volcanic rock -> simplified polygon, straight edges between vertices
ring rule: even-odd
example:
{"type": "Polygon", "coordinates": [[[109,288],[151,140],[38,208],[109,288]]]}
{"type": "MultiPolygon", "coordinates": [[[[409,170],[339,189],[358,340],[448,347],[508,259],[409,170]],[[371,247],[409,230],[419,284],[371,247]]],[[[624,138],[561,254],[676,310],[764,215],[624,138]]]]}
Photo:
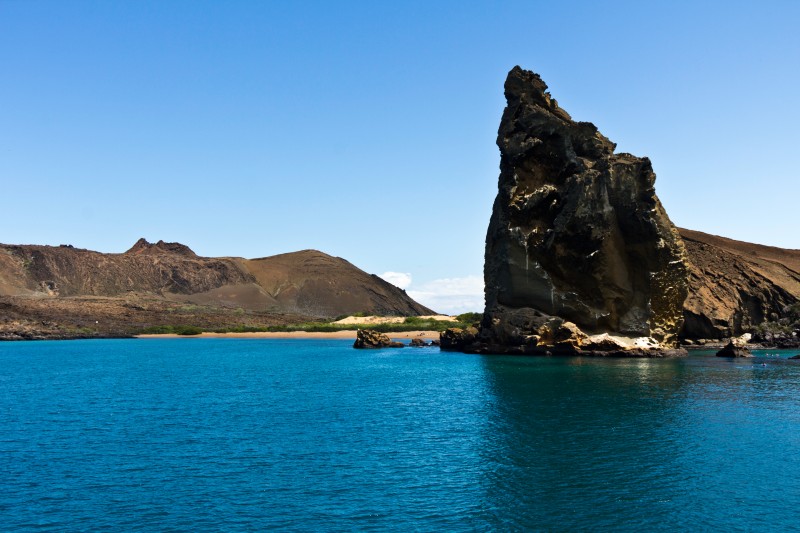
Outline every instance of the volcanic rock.
{"type": "Polygon", "coordinates": [[[428,344],[424,339],[420,338],[412,338],[409,344],[409,346],[414,347],[424,347],[428,346],[428,344]]]}
{"type": "Polygon", "coordinates": [[[574,341],[554,339],[554,346],[577,348],[584,331],[656,338],[663,347],[675,347],[683,320],[683,303],[687,294],[686,254],[682,241],[654,192],[655,175],[649,159],[614,153],[615,146],[590,123],[574,121],[546,91],[547,86],[537,74],[514,67],[505,82],[506,106],[496,140],[501,152],[499,185],[487,234],[484,274],[486,285],[486,306],[479,339],[480,351],[499,352],[517,351],[521,346],[542,344],[539,329],[552,316],[575,324],[574,341]]]}
{"type": "Polygon", "coordinates": [[[605,352],[618,351],[627,349],[627,345],[622,340],[607,334],[607,333],[596,335],[594,335],[587,338],[582,345],[582,349],[590,351],[596,351],[605,352]]]}
{"type": "Polygon", "coordinates": [[[747,346],[747,344],[750,339],[750,334],[746,334],[739,337],[732,338],[727,345],[717,352],[716,357],[728,357],[737,358],[741,357],[746,358],[753,357],[747,346]]]}
{"type": "Polygon", "coordinates": [[[393,348],[399,348],[404,347],[403,343],[393,341],[385,334],[371,330],[363,330],[359,329],[357,332],[357,338],[353,346],[355,348],[363,349],[392,347],[393,348]]]}
{"type": "Polygon", "coordinates": [[[784,310],[800,299],[800,250],[792,250],[744,242],[686,229],[679,229],[686,247],[689,260],[689,295],[684,304],[684,325],[680,337],[688,339],[721,339],[740,335],[767,320],[774,321],[784,316],[784,310]]]}
{"type": "Polygon", "coordinates": [[[465,329],[459,328],[448,328],[440,333],[439,345],[442,350],[462,351],[475,342],[478,332],[478,328],[470,327],[465,329]]]}
{"type": "Polygon", "coordinates": [[[776,348],[783,349],[789,349],[796,348],[800,347],[800,339],[796,336],[791,336],[787,335],[780,338],[775,339],[774,342],[776,348]]]}
{"type": "Polygon", "coordinates": [[[179,254],[188,257],[198,257],[188,246],[175,242],[168,243],[160,239],[156,244],[149,243],[145,238],[141,238],[125,253],[133,255],[148,254],[171,253],[179,254]]]}

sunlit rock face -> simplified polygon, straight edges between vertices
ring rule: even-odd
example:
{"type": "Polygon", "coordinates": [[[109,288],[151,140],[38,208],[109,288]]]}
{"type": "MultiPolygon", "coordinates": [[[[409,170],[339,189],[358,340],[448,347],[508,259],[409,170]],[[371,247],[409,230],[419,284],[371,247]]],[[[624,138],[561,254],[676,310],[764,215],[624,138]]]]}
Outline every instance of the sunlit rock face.
{"type": "Polygon", "coordinates": [[[588,122],[575,122],[546,91],[547,86],[537,74],[515,67],[509,74],[505,84],[506,106],[496,140],[501,152],[499,188],[487,234],[485,262],[486,310],[479,339],[494,352],[523,341],[529,343],[547,317],[559,317],[575,324],[583,331],[592,334],[604,332],[632,337],[653,337],[664,347],[675,346],[683,318],[682,306],[687,294],[686,253],[681,239],[654,192],[655,175],[649,160],[624,153],[614,154],[615,145],[588,122]]]}

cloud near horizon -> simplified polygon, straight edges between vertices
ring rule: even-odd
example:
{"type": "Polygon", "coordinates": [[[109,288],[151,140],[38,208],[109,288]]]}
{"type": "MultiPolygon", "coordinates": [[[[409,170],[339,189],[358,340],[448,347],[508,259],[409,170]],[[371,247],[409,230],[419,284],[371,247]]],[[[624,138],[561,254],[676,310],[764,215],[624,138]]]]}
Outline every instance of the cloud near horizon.
{"type": "Polygon", "coordinates": [[[413,279],[411,273],[387,271],[379,276],[386,281],[404,290],[413,299],[439,313],[454,315],[466,312],[482,312],[484,308],[484,282],[482,276],[474,275],[457,278],[448,278],[438,279],[417,285],[412,284],[413,279]]]}
{"type": "Polygon", "coordinates": [[[398,272],[388,271],[378,276],[401,289],[405,289],[410,286],[412,281],[412,277],[410,273],[404,273],[398,272]]]}
{"type": "Polygon", "coordinates": [[[484,312],[484,281],[482,276],[472,275],[459,278],[447,278],[434,280],[408,290],[408,295],[420,303],[440,313],[454,315],[466,312],[484,312]]]}

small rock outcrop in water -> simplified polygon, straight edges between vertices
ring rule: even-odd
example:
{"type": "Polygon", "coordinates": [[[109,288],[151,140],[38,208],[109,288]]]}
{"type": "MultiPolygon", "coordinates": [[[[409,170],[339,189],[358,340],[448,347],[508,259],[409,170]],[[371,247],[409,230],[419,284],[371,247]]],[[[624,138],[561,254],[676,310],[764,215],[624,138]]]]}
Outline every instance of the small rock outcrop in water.
{"type": "Polygon", "coordinates": [[[404,343],[392,341],[387,335],[371,330],[357,330],[357,338],[353,346],[355,348],[383,348],[388,347],[397,348],[404,347],[404,343]]]}
{"type": "Polygon", "coordinates": [[[472,345],[476,340],[478,333],[478,328],[470,327],[465,329],[459,328],[448,328],[444,331],[440,333],[439,346],[444,350],[448,350],[461,351],[472,345]]]}
{"type": "Polygon", "coordinates": [[[682,306],[687,294],[687,268],[684,244],[655,194],[655,177],[649,159],[614,153],[615,146],[590,123],[574,121],[546,91],[547,86],[537,74],[514,67],[505,82],[506,106],[496,140],[501,152],[499,186],[487,235],[485,260],[486,308],[478,340],[466,350],[494,353],[536,353],[548,350],[578,353],[585,342],[592,352],[604,347],[617,350],[606,341],[588,341],[586,333],[609,333],[626,339],[624,346],[640,351],[676,347],[683,316],[682,306]],[[630,338],[654,338],[658,342],[643,348],[630,338]]]}
{"type": "Polygon", "coordinates": [[[747,346],[748,342],[751,338],[750,334],[746,334],[739,337],[731,339],[727,345],[717,352],[716,357],[729,357],[733,358],[742,357],[753,357],[747,346]]]}

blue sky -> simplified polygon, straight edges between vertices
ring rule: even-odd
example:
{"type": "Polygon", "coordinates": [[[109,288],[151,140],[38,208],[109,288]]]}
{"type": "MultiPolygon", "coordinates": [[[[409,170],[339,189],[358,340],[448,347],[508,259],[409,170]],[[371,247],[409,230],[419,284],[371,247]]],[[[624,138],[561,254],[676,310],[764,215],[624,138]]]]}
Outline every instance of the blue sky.
{"type": "Polygon", "coordinates": [[[70,244],[105,252],[123,252],[139,238],[184,242],[201,255],[259,257],[312,247],[345,258],[370,273],[385,274],[423,302],[441,311],[480,310],[484,238],[497,182],[499,155],[494,141],[504,103],[502,86],[507,71],[515,65],[540,73],[556,99],[577,120],[591,121],[623,151],[651,158],[657,175],[656,190],[675,224],[738,239],[800,249],[796,218],[800,186],[795,158],[800,144],[800,2],[330,2],[74,1],[0,0],[0,195],[0,243],[70,244]]]}

